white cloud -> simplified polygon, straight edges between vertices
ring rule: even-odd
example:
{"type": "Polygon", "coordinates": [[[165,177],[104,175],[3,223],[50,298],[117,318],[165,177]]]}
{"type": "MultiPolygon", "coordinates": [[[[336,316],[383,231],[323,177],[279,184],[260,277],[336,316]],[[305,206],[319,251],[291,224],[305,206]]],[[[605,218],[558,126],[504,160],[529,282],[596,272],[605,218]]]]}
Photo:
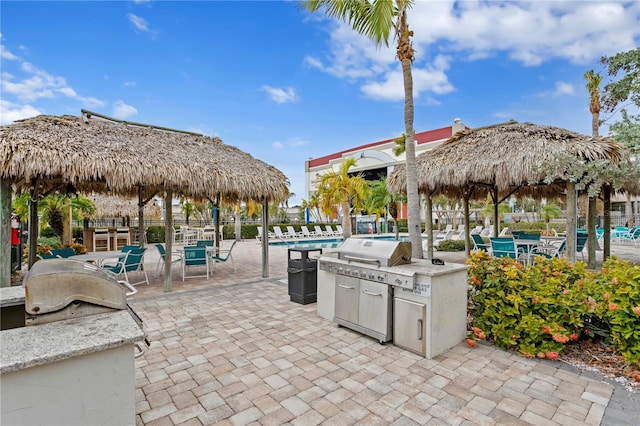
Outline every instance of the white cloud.
{"type": "Polygon", "coordinates": [[[541,92],[536,95],[541,98],[556,98],[569,95],[570,96],[575,94],[575,88],[572,84],[560,81],[556,81],[553,89],[541,92]]]}
{"type": "Polygon", "coordinates": [[[277,149],[281,149],[285,146],[279,141],[274,141],[272,144],[273,148],[277,149]]]}
{"type": "Polygon", "coordinates": [[[0,99],[0,125],[6,125],[12,123],[13,121],[33,117],[43,113],[30,105],[23,105],[12,103],[4,99],[0,99]]]}
{"type": "Polygon", "coordinates": [[[120,100],[115,103],[112,114],[115,118],[124,119],[128,118],[137,114],[138,112],[136,108],[132,106],[127,104],[120,100]]]}
{"type": "Polygon", "coordinates": [[[18,60],[19,58],[8,50],[5,45],[0,44],[0,57],[5,60],[18,60]]]}
{"type": "MultiPolygon", "coordinates": [[[[414,95],[429,99],[429,94],[442,95],[455,90],[447,75],[453,61],[474,61],[488,59],[500,53],[523,66],[538,66],[547,61],[558,59],[581,65],[595,62],[602,56],[633,49],[640,34],[640,2],[556,1],[552,2],[464,1],[443,0],[438,2],[417,1],[409,12],[409,24],[414,33],[415,61],[413,65],[414,95]]],[[[394,41],[390,40],[391,47],[376,48],[373,42],[358,34],[343,23],[328,19],[310,22],[326,25],[329,33],[328,52],[323,57],[308,56],[302,61],[307,65],[338,78],[352,80],[361,85],[362,92],[375,99],[398,101],[403,98],[402,80],[395,52],[394,41]]],[[[571,94],[573,89],[569,84],[558,84],[554,92],[557,96],[571,94]]]]}
{"type": "Polygon", "coordinates": [[[135,26],[136,29],[140,31],[147,32],[149,31],[149,27],[147,21],[143,18],[136,15],[132,13],[127,13],[127,17],[131,23],[135,26]]]}
{"type": "Polygon", "coordinates": [[[122,83],[122,85],[125,87],[133,87],[137,86],[137,83],[134,81],[127,81],[122,83]]]}
{"type": "Polygon", "coordinates": [[[262,85],[262,89],[267,92],[273,101],[279,104],[298,101],[298,99],[294,88],[289,87],[285,88],[278,88],[266,85],[262,85]]]}

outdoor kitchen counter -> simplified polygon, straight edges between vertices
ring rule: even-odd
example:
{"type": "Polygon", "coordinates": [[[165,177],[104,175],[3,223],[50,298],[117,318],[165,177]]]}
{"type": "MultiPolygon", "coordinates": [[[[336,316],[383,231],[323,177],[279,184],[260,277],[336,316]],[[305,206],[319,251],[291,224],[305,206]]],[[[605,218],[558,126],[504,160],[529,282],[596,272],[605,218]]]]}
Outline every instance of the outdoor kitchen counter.
{"type": "Polygon", "coordinates": [[[21,286],[13,286],[11,287],[0,287],[0,307],[14,306],[19,305],[24,305],[25,295],[24,288],[21,286]]]}
{"type": "Polygon", "coordinates": [[[143,340],[144,332],[126,310],[118,311],[37,325],[1,331],[1,361],[0,370],[1,374],[46,364],[98,352],[143,340]]]}

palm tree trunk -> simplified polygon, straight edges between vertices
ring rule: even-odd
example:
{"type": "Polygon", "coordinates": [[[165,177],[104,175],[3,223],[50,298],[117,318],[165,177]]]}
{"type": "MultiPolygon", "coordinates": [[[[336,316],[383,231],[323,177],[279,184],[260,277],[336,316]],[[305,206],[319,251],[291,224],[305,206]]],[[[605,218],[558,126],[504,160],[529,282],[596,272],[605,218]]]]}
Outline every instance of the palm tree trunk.
{"type": "Polygon", "coordinates": [[[417,174],[417,166],[415,150],[413,125],[414,119],[413,88],[413,83],[411,71],[411,59],[404,59],[401,63],[402,65],[405,96],[405,105],[404,112],[406,143],[406,170],[407,192],[408,218],[408,228],[410,240],[412,244],[412,257],[419,259],[423,259],[423,253],[421,235],[420,210],[420,200],[418,191],[417,174]]]}
{"type": "Polygon", "coordinates": [[[343,238],[346,239],[352,236],[351,218],[349,212],[350,212],[348,199],[343,201],[342,205],[343,215],[342,223],[343,229],[343,238]]]}

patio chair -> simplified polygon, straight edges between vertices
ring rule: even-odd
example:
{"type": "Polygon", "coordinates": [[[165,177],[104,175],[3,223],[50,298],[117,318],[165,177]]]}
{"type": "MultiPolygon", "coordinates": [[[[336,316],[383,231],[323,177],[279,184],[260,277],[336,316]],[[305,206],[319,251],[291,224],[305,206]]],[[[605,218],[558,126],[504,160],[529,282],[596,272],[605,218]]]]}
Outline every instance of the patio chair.
{"type": "Polygon", "coordinates": [[[273,226],[273,230],[276,238],[282,239],[283,240],[289,238],[289,236],[283,233],[283,232],[279,226],[273,226]]]}
{"type": "Polygon", "coordinates": [[[293,226],[289,225],[288,227],[287,225],[287,233],[284,235],[288,235],[290,238],[294,239],[300,236],[302,236],[302,234],[295,231],[295,229],[293,226]]]}
{"type": "Polygon", "coordinates": [[[124,245],[120,250],[121,252],[125,252],[138,249],[141,249],[142,247],[138,245],[124,245]]]}
{"type": "Polygon", "coordinates": [[[562,257],[566,255],[566,238],[558,244],[539,245],[531,250],[530,256],[535,259],[535,256],[542,256],[546,258],[557,258],[562,257]]]}
{"type": "Polygon", "coordinates": [[[344,232],[343,227],[340,225],[336,225],[336,230],[337,236],[343,236],[344,232]]]}
{"type": "Polygon", "coordinates": [[[210,273],[210,263],[207,257],[206,247],[188,246],[184,246],[184,253],[182,259],[182,278],[183,282],[186,278],[205,277],[208,281],[210,273]],[[200,266],[203,265],[206,267],[206,275],[187,275],[187,268],[195,266],[200,266]]]}
{"type": "Polygon", "coordinates": [[[216,255],[211,256],[211,261],[223,263],[230,259],[232,263],[234,270],[235,273],[236,271],[235,261],[233,260],[232,251],[235,246],[236,242],[235,239],[229,248],[230,249],[224,250],[220,250],[220,252],[216,255]]]}
{"type": "Polygon", "coordinates": [[[502,228],[499,234],[499,237],[503,237],[507,236],[508,232],[509,232],[509,228],[507,227],[503,227],[505,228],[502,228]]]}
{"type": "Polygon", "coordinates": [[[520,261],[524,253],[522,249],[517,247],[515,241],[512,237],[490,237],[491,252],[492,256],[497,258],[506,257],[512,258],[520,261]]]}
{"type": "Polygon", "coordinates": [[[36,257],[41,260],[51,259],[55,259],[59,258],[57,256],[52,254],[40,253],[41,254],[36,254],[36,257]]]}
{"type": "Polygon", "coordinates": [[[117,279],[118,277],[123,276],[125,282],[131,285],[137,285],[145,282],[149,285],[148,277],[143,265],[144,254],[147,248],[134,248],[128,251],[124,251],[115,264],[105,264],[101,266],[102,269],[111,274],[117,279]],[[129,278],[129,274],[133,272],[139,272],[144,276],[144,280],[132,283],[129,278]]]}
{"type": "Polygon", "coordinates": [[[579,232],[577,233],[576,246],[576,252],[580,253],[583,260],[584,261],[585,260],[583,251],[587,241],[588,235],[586,232],[579,232]]]}
{"type": "Polygon", "coordinates": [[[472,239],[474,244],[474,251],[481,251],[490,252],[490,243],[488,243],[478,234],[471,234],[472,239]]]}
{"type": "Polygon", "coordinates": [[[214,245],[214,240],[197,240],[196,242],[196,246],[199,247],[213,247],[214,245]]]}
{"type": "Polygon", "coordinates": [[[312,238],[318,235],[317,234],[315,231],[309,231],[308,227],[304,225],[302,226],[301,227],[301,233],[303,237],[308,238],[312,238]]]}
{"type": "MultiPolygon", "coordinates": [[[[158,243],[153,245],[158,249],[158,251],[160,256],[156,267],[156,272],[157,274],[160,270],[161,266],[164,265],[166,258],[166,252],[165,248],[162,244],[158,243]]],[[[177,252],[172,252],[172,264],[174,263],[181,262],[182,258],[181,254],[177,252]]]]}
{"type": "Polygon", "coordinates": [[[57,258],[69,258],[76,255],[75,251],[73,248],[67,247],[68,248],[52,249],[50,251],[51,255],[52,255],[57,258]]]}

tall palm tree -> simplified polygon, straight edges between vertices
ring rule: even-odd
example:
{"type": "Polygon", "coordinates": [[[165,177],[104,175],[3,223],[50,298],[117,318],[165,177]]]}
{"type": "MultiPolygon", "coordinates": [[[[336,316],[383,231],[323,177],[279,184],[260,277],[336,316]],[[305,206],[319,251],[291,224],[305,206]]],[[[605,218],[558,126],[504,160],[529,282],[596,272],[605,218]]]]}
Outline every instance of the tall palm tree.
{"type": "Polygon", "coordinates": [[[420,216],[420,201],[418,192],[417,171],[413,126],[414,121],[413,84],[411,67],[414,60],[414,51],[411,39],[413,32],[409,30],[407,19],[407,12],[414,0],[307,0],[303,2],[303,7],[311,12],[315,12],[324,7],[327,15],[341,20],[350,24],[355,31],[368,37],[378,46],[383,45],[388,46],[391,32],[397,42],[396,53],[402,67],[405,99],[404,110],[406,157],[408,223],[410,240],[412,244],[412,257],[417,258],[423,258],[420,216]]]}
{"type": "MultiPolygon", "coordinates": [[[[586,88],[589,94],[590,100],[589,107],[592,117],[592,136],[596,137],[599,136],[599,128],[600,122],[599,115],[601,109],[599,87],[602,81],[602,77],[599,73],[595,73],[592,69],[583,74],[586,82],[586,88]]],[[[595,268],[596,264],[596,227],[597,201],[597,197],[589,197],[587,219],[587,230],[588,234],[587,243],[588,256],[587,263],[589,268],[595,268]]]]}
{"type": "Polygon", "coordinates": [[[351,220],[350,218],[351,214],[350,202],[354,210],[361,210],[364,206],[364,201],[368,196],[370,192],[370,188],[367,182],[361,174],[353,176],[349,175],[349,169],[357,164],[354,158],[349,157],[342,163],[338,172],[331,171],[319,177],[318,198],[320,207],[325,214],[331,214],[336,205],[341,206],[343,217],[342,216],[343,235],[345,239],[350,237],[352,233],[351,220]]]}
{"type": "MultiPolygon", "coordinates": [[[[398,212],[397,205],[401,200],[401,196],[390,192],[388,190],[385,177],[381,179],[371,182],[371,193],[366,202],[366,207],[369,214],[373,213],[376,214],[376,222],[381,215],[388,213],[394,221],[396,221],[398,212]]],[[[396,241],[399,239],[399,230],[398,226],[395,226],[396,241]]]]}

